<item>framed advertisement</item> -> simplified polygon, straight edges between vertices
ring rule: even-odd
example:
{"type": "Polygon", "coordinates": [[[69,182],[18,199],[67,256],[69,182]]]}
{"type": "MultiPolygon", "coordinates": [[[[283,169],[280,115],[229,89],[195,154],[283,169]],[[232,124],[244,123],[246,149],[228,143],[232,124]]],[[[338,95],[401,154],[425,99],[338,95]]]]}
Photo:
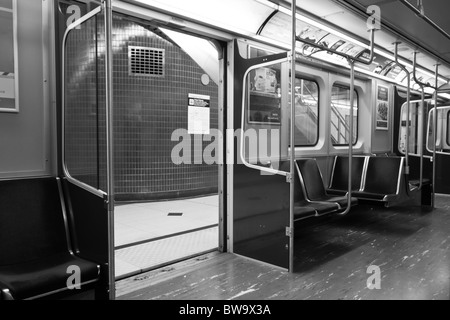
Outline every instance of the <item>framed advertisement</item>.
{"type": "Polygon", "coordinates": [[[379,85],[377,86],[376,115],[376,130],[389,130],[389,115],[390,111],[389,96],[389,88],[385,86],[379,85]]]}
{"type": "Polygon", "coordinates": [[[17,72],[18,68],[17,55],[17,18],[16,9],[17,5],[16,0],[0,0],[0,31],[0,44],[1,42],[0,51],[0,112],[18,112],[18,81],[17,72]]]}

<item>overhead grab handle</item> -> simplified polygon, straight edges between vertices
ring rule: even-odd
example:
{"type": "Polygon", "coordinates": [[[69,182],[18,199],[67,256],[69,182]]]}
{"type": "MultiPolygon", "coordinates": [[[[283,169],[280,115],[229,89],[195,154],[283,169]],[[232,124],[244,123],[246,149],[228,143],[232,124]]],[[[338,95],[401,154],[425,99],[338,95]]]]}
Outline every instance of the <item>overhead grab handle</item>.
{"type": "Polygon", "coordinates": [[[438,88],[428,83],[424,83],[419,80],[416,76],[417,58],[417,53],[419,53],[415,51],[414,53],[413,64],[413,71],[412,76],[413,74],[413,80],[422,88],[428,87],[433,89],[435,90],[438,88]]]}
{"type": "Polygon", "coordinates": [[[310,54],[310,55],[317,52],[322,51],[326,51],[335,54],[344,58],[348,61],[352,60],[351,61],[369,65],[373,62],[374,56],[374,45],[375,33],[376,29],[371,29],[371,38],[369,47],[370,53],[368,60],[355,56],[350,55],[336,50],[331,48],[325,47],[325,46],[315,42],[308,39],[304,39],[296,35],[296,41],[304,43],[312,47],[319,49],[310,54]]]}

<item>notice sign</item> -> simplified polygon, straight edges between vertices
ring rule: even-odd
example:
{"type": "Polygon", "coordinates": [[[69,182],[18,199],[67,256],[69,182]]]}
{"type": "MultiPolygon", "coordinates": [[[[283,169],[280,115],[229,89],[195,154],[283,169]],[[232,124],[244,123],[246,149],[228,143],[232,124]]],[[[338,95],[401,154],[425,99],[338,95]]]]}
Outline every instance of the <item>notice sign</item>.
{"type": "Polygon", "coordinates": [[[15,92],[14,94],[15,88],[15,83],[14,74],[2,73],[4,72],[0,71],[0,98],[10,99],[14,99],[15,97],[15,92]]]}
{"type": "Polygon", "coordinates": [[[380,84],[377,88],[377,92],[376,113],[376,129],[379,130],[388,130],[389,128],[388,118],[389,116],[389,89],[388,87],[380,86],[380,84]]]}
{"type": "Polygon", "coordinates": [[[210,96],[194,94],[189,94],[188,99],[188,134],[210,134],[210,96]]]}

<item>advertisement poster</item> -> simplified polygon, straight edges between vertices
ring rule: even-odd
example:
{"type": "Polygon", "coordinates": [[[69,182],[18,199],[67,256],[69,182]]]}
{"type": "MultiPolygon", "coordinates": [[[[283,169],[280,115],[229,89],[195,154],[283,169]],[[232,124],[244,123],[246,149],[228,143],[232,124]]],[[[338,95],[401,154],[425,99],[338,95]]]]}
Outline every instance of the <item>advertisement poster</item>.
{"type": "Polygon", "coordinates": [[[250,81],[250,93],[248,107],[248,119],[249,123],[281,124],[281,114],[280,103],[281,99],[280,90],[279,69],[261,67],[249,73],[250,81]]]}
{"type": "Polygon", "coordinates": [[[202,134],[206,135],[210,134],[210,96],[194,94],[188,94],[188,134],[202,134]]]}
{"type": "Polygon", "coordinates": [[[378,85],[377,88],[376,114],[376,130],[389,130],[389,88],[384,86],[378,85]]]}

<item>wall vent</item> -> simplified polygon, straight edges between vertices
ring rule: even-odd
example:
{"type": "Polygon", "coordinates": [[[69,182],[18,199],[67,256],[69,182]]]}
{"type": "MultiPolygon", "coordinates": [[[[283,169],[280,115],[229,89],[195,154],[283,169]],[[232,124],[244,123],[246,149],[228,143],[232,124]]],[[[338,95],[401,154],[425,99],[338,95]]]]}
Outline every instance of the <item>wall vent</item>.
{"type": "Polygon", "coordinates": [[[128,47],[129,59],[129,75],[134,76],[162,77],[164,77],[165,73],[165,50],[163,49],[143,47],[131,46],[128,47]]]}

